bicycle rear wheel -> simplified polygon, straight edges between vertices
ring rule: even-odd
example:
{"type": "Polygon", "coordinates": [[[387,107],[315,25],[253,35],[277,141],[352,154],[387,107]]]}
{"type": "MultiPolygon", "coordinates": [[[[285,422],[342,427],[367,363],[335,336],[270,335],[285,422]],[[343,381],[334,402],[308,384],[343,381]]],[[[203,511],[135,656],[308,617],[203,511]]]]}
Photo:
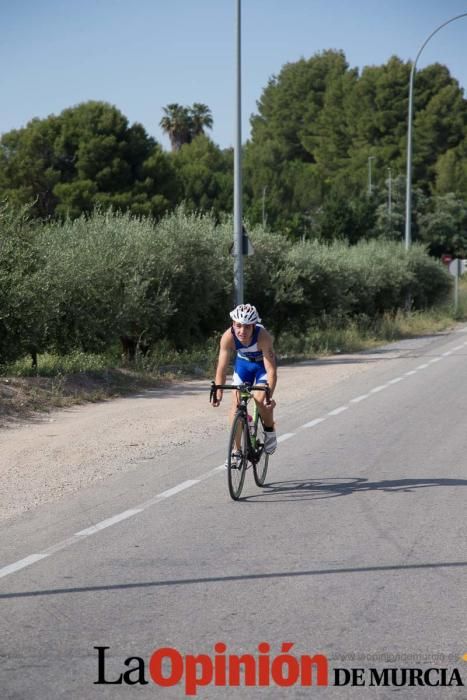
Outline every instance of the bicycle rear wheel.
{"type": "Polygon", "coordinates": [[[259,458],[257,462],[253,464],[253,469],[255,484],[260,487],[264,485],[267,473],[269,456],[264,450],[265,434],[264,427],[261,418],[258,413],[255,417],[256,448],[259,452],[259,458]]]}
{"type": "Polygon", "coordinates": [[[230,496],[234,500],[238,500],[241,494],[245,478],[248,456],[248,429],[246,417],[242,413],[237,413],[233,422],[229,441],[228,462],[228,484],[230,496]],[[232,458],[233,453],[238,453],[239,457],[234,462],[232,458]],[[241,448],[238,448],[235,438],[236,436],[241,448]]]}

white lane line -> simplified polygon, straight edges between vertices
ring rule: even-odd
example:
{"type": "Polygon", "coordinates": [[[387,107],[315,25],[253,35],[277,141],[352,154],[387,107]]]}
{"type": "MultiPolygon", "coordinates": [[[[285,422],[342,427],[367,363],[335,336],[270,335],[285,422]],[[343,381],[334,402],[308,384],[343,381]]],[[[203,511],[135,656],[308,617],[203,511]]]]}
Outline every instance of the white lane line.
{"type": "Polygon", "coordinates": [[[426,363],[424,364],[422,364],[416,367],[416,370],[422,370],[427,368],[430,366],[426,363]]]}
{"type": "MultiPolygon", "coordinates": [[[[179,484],[176,486],[163,492],[155,497],[159,499],[168,498],[198,483],[198,479],[193,480],[188,480],[179,484]]],[[[146,503],[150,503],[154,499],[149,500],[142,506],[145,507],[146,503]]]]}
{"type": "Polygon", "coordinates": [[[452,351],[447,351],[441,355],[444,357],[446,357],[451,355],[452,353],[452,351]]]}
{"type": "Polygon", "coordinates": [[[302,426],[299,427],[303,429],[307,428],[310,428],[315,426],[326,420],[326,418],[325,417],[321,417],[313,420],[302,425],[302,426]]]}
{"type": "Polygon", "coordinates": [[[294,436],[295,436],[295,433],[285,433],[277,438],[277,442],[280,443],[285,441],[289,439],[294,436]]]}
{"type": "Polygon", "coordinates": [[[385,385],[380,385],[370,390],[370,394],[377,393],[387,388],[388,388],[388,384],[383,384],[385,385]]]}
{"type": "Polygon", "coordinates": [[[457,346],[453,348],[453,352],[455,351],[459,351],[463,349],[464,345],[464,344],[457,346]]]}
{"type": "Polygon", "coordinates": [[[367,398],[369,398],[370,394],[362,394],[350,400],[351,403],[358,403],[363,400],[367,398]]]}
{"type": "Polygon", "coordinates": [[[138,506],[141,510],[145,510],[145,509],[162,501],[200,482],[197,478],[194,480],[189,480],[182,482],[176,486],[163,492],[148,500],[138,506]]]}
{"type": "Polygon", "coordinates": [[[20,570],[48,556],[47,554],[32,554],[25,558],[14,563],[1,568],[0,571],[0,578],[20,570]]]}
{"type": "Polygon", "coordinates": [[[442,358],[440,357],[434,357],[436,358],[432,358],[429,362],[429,364],[431,364],[439,362],[442,358]]]}
{"type": "Polygon", "coordinates": [[[401,381],[405,378],[400,376],[388,381],[388,384],[392,385],[400,382],[401,381]]]}
{"type": "Polygon", "coordinates": [[[345,411],[350,407],[347,406],[341,406],[331,411],[329,411],[327,415],[332,416],[336,416],[345,411]]]}
{"type": "Polygon", "coordinates": [[[112,526],[117,523],[134,516],[139,513],[144,509],[140,508],[135,508],[123,512],[112,517],[102,521],[90,527],[80,531],[74,534],[74,537],[79,538],[83,538],[88,537],[102,530],[112,526]]]}
{"type": "Polygon", "coordinates": [[[405,373],[404,372],[404,376],[411,376],[417,373],[416,370],[411,370],[405,373]]]}
{"type": "Polygon", "coordinates": [[[0,578],[8,575],[33,564],[59,551],[118,523],[142,512],[149,507],[178,493],[198,483],[200,479],[184,481],[174,487],[163,492],[134,508],[125,511],[83,530],[79,531],[73,535],[38,553],[33,554],[23,559],[4,567],[0,568],[0,578]]]}

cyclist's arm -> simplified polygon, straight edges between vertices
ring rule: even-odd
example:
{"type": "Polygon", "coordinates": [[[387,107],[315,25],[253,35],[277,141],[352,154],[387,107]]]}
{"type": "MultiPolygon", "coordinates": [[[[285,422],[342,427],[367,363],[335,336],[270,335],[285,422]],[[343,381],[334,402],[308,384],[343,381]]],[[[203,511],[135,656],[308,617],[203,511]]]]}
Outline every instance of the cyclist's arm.
{"type": "Polygon", "coordinates": [[[258,341],[258,347],[263,353],[263,357],[265,368],[266,369],[271,396],[273,395],[277,380],[277,369],[276,358],[273,346],[273,340],[271,335],[264,329],[262,329],[258,341]]]}
{"type": "Polygon", "coordinates": [[[234,349],[234,345],[230,329],[223,334],[220,343],[220,347],[217,368],[215,378],[215,384],[225,384],[230,361],[231,354],[234,349]]]}
{"type": "MultiPolygon", "coordinates": [[[[230,329],[228,329],[223,335],[220,342],[220,347],[217,368],[215,378],[215,383],[219,385],[225,384],[230,360],[231,354],[235,347],[230,329]]],[[[223,397],[223,390],[218,389],[216,393],[217,401],[213,401],[213,406],[218,407],[223,397]]]]}

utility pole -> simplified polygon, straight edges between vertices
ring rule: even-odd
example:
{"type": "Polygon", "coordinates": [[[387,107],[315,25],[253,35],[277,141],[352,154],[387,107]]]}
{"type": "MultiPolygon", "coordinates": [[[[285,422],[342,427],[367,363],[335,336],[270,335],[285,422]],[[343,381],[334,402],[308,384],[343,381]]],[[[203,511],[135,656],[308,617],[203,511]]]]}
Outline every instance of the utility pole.
{"type": "Polygon", "coordinates": [[[244,289],[243,278],[243,237],[242,214],[242,174],[241,151],[241,0],[236,0],[237,11],[236,28],[236,134],[234,152],[234,277],[235,305],[243,304],[244,289]]]}

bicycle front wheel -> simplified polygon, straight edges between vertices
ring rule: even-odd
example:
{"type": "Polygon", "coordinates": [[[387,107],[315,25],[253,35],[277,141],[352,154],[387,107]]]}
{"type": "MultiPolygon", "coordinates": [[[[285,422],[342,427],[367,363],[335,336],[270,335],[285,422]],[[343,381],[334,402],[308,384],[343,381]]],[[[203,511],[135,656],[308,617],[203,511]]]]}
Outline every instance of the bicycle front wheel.
{"type": "Polygon", "coordinates": [[[237,413],[233,422],[229,441],[228,462],[228,484],[230,496],[234,500],[238,500],[241,494],[245,478],[248,458],[248,429],[246,417],[240,413],[237,413]]]}
{"type": "Polygon", "coordinates": [[[260,416],[257,414],[255,421],[256,449],[259,450],[259,458],[257,462],[253,464],[253,470],[255,483],[259,487],[263,486],[265,482],[268,468],[269,455],[264,451],[265,433],[263,424],[260,416]]]}

